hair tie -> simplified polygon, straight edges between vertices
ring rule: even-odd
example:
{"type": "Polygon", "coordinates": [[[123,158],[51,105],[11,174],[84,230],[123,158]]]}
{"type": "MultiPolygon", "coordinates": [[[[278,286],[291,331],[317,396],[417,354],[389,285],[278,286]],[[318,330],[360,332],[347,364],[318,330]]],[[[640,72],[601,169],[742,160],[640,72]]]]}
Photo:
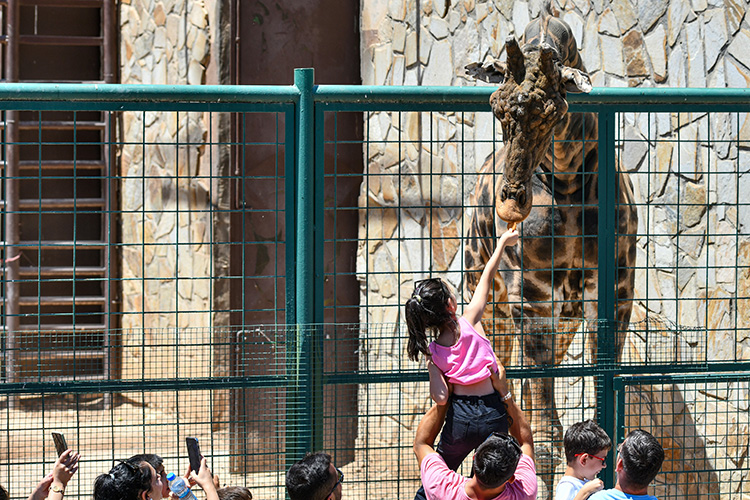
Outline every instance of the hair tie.
{"type": "Polygon", "coordinates": [[[412,298],[413,298],[418,301],[417,302],[421,304],[422,300],[422,298],[417,292],[413,293],[412,298]]]}
{"type": "Polygon", "coordinates": [[[114,480],[115,480],[115,478],[114,474],[110,473],[108,474],[111,479],[114,480]]]}

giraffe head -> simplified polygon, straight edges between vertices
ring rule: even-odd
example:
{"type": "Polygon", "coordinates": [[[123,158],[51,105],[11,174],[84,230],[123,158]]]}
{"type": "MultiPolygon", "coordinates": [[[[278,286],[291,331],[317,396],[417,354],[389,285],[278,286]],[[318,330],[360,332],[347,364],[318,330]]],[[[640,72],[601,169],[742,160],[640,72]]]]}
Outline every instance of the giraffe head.
{"type": "Polygon", "coordinates": [[[566,92],[590,92],[591,84],[588,75],[581,70],[563,65],[557,48],[547,43],[527,44],[522,49],[512,35],[506,41],[506,63],[495,62],[492,69],[499,77],[496,81],[503,82],[490,98],[492,110],[501,123],[505,148],[505,168],[502,182],[498,185],[496,214],[499,218],[509,223],[523,221],[529,214],[533,205],[531,183],[534,172],[549,148],[555,126],[563,119],[568,109],[566,92]]]}

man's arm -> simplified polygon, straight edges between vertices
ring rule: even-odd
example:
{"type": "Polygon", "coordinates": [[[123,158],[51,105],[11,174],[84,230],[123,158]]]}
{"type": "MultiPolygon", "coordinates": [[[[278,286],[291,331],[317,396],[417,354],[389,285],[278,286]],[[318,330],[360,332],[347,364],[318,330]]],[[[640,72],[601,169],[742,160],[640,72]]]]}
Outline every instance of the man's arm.
{"type": "Polygon", "coordinates": [[[447,411],[447,405],[433,405],[422,418],[416,432],[413,448],[420,468],[423,459],[428,455],[435,452],[434,447],[434,442],[442,427],[447,411]]]}
{"type": "Polygon", "coordinates": [[[516,403],[514,396],[506,401],[508,411],[508,415],[512,420],[512,424],[509,430],[510,434],[518,441],[521,446],[523,453],[535,460],[533,438],[530,425],[528,423],[522,411],[516,403]]]}

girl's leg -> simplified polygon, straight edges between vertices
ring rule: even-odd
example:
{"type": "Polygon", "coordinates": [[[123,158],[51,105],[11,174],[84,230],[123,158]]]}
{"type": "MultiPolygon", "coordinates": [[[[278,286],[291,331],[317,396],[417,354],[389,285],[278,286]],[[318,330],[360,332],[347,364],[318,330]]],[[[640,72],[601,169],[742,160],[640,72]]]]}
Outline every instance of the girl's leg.
{"type": "Polygon", "coordinates": [[[477,415],[475,398],[452,395],[446,419],[436,451],[441,455],[450,469],[457,470],[467,456],[472,452],[475,447],[470,437],[473,433],[472,429],[476,424],[477,415]]]}

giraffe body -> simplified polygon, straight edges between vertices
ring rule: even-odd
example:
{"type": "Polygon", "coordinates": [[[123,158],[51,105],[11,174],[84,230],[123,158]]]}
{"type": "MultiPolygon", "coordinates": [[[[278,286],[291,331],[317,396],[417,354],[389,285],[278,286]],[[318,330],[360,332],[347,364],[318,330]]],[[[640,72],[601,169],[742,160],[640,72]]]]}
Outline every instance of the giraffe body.
{"type": "MultiPolygon", "coordinates": [[[[497,353],[504,364],[509,364],[514,336],[520,342],[522,366],[554,365],[561,362],[582,321],[597,319],[598,279],[598,126],[596,113],[567,113],[566,90],[588,91],[590,85],[570,28],[562,21],[546,13],[526,27],[521,46],[510,37],[506,44],[507,61],[484,67],[476,64],[466,67],[469,73],[485,80],[503,82],[490,100],[494,113],[502,124],[504,147],[482,165],[472,200],[472,212],[465,246],[466,291],[469,296],[473,293],[485,264],[494,250],[496,240],[509,223],[519,223],[520,243],[507,249],[494,283],[494,294],[484,312],[485,331],[495,334],[497,353]]],[[[623,324],[629,321],[632,308],[637,221],[632,185],[626,173],[618,172],[616,177],[619,200],[617,254],[618,276],[616,319],[623,324]]],[[[527,396],[534,411],[530,418],[537,446],[548,447],[547,453],[552,456],[552,443],[561,443],[562,431],[555,405],[554,386],[551,379],[529,381],[527,396]]],[[[545,462],[543,455],[540,472],[554,472],[554,461],[545,462]]],[[[616,339],[617,353],[621,352],[621,339],[616,339]]]]}

